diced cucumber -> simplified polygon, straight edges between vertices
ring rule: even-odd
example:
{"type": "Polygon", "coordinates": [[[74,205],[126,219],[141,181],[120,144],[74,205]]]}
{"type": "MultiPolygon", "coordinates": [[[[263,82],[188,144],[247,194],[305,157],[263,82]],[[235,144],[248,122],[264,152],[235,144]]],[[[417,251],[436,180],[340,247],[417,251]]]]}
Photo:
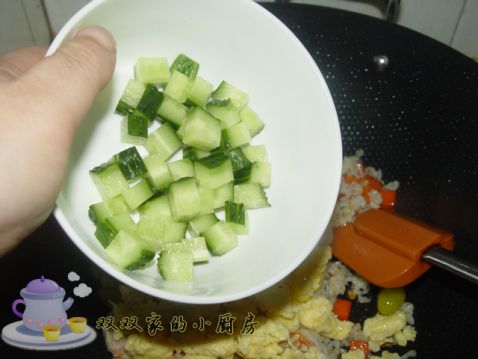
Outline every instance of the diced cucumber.
{"type": "Polygon", "coordinates": [[[135,184],[122,193],[122,195],[129,208],[132,210],[134,210],[147,200],[154,194],[149,185],[147,181],[141,180],[135,184]]]}
{"type": "Polygon", "coordinates": [[[124,214],[120,214],[112,216],[106,219],[105,221],[109,223],[118,232],[121,230],[123,230],[129,233],[135,233],[137,229],[137,225],[136,224],[132,219],[129,213],[122,213],[124,214]]]}
{"type": "Polygon", "coordinates": [[[196,76],[199,69],[199,63],[187,56],[183,54],[179,54],[173,62],[170,69],[171,73],[177,71],[194,80],[196,76]]]}
{"type": "Polygon", "coordinates": [[[167,243],[174,243],[179,241],[184,238],[187,228],[187,222],[175,222],[171,216],[158,216],[152,217],[144,216],[138,221],[137,228],[137,232],[144,242],[148,249],[155,251],[159,249],[163,245],[167,243]]]}
{"type": "Polygon", "coordinates": [[[197,161],[208,168],[215,168],[219,166],[229,159],[229,156],[227,152],[220,149],[217,149],[212,152],[207,157],[203,157],[197,161]]]}
{"type": "Polygon", "coordinates": [[[191,251],[193,258],[193,262],[204,262],[208,261],[209,257],[209,253],[204,237],[193,237],[195,238],[185,239],[175,243],[168,243],[161,246],[161,251],[177,252],[178,251],[191,251]]]}
{"type": "Polygon", "coordinates": [[[209,151],[219,146],[221,138],[221,130],[219,121],[203,109],[199,107],[195,107],[187,113],[185,122],[181,128],[184,143],[188,145],[205,151],[209,151]]]}
{"type": "Polygon", "coordinates": [[[221,121],[221,129],[229,128],[240,121],[239,111],[237,109],[234,105],[230,99],[226,101],[214,102],[209,103],[206,107],[207,111],[217,118],[221,121]]]}
{"type": "Polygon", "coordinates": [[[109,222],[105,220],[106,221],[101,221],[97,223],[95,231],[95,236],[103,247],[103,248],[107,248],[110,244],[118,232],[114,226],[109,222]]]}
{"type": "Polygon", "coordinates": [[[168,83],[170,76],[169,64],[167,58],[163,57],[142,57],[137,60],[134,68],[135,78],[136,80],[141,82],[144,84],[161,84],[163,85],[168,83]]]}
{"type": "Polygon", "coordinates": [[[203,215],[211,213],[214,213],[214,191],[211,189],[204,186],[198,186],[199,195],[200,199],[200,210],[199,215],[203,215]]]}
{"type": "Polygon", "coordinates": [[[212,84],[201,77],[197,75],[189,91],[188,95],[188,99],[193,103],[198,106],[205,106],[208,100],[212,93],[213,88],[212,84]]]}
{"type": "Polygon", "coordinates": [[[234,173],[234,184],[250,183],[249,182],[249,180],[251,176],[251,173],[252,165],[249,165],[249,166],[242,169],[234,173]]]}
{"type": "Polygon", "coordinates": [[[247,213],[242,203],[239,203],[227,201],[225,204],[225,220],[230,226],[237,234],[248,234],[248,228],[247,213]]]}
{"type": "Polygon", "coordinates": [[[229,83],[223,80],[216,90],[212,93],[213,98],[221,100],[225,100],[230,99],[236,108],[240,111],[248,102],[249,98],[248,94],[240,90],[229,83]]]}
{"type": "Polygon", "coordinates": [[[169,171],[168,164],[164,160],[162,155],[154,153],[144,157],[143,161],[147,169],[148,178],[152,185],[158,190],[167,188],[172,181],[172,177],[169,171]]]}
{"type": "Polygon", "coordinates": [[[182,104],[186,101],[189,92],[193,82],[193,80],[179,71],[173,71],[169,82],[164,90],[164,94],[169,96],[177,101],[182,104]]]}
{"type": "Polygon", "coordinates": [[[90,172],[90,175],[103,200],[107,200],[117,196],[125,191],[129,189],[128,183],[119,167],[118,163],[114,162],[109,162],[93,168],[90,172]]]}
{"type": "Polygon", "coordinates": [[[229,156],[231,160],[232,167],[234,174],[239,171],[251,165],[251,163],[246,156],[240,147],[236,147],[229,152],[229,156]]]}
{"type": "Polygon", "coordinates": [[[270,187],[271,181],[271,168],[270,163],[266,162],[256,162],[251,165],[251,170],[249,179],[246,183],[255,183],[260,184],[264,188],[270,187]]]}
{"type": "Polygon", "coordinates": [[[266,148],[264,145],[257,145],[253,146],[249,145],[244,145],[246,146],[241,147],[243,152],[247,158],[250,162],[268,162],[268,156],[266,148]]]}
{"type": "Polygon", "coordinates": [[[224,207],[226,201],[233,201],[234,197],[234,182],[230,182],[214,190],[214,208],[217,209],[224,207]]]}
{"type": "Polygon", "coordinates": [[[237,234],[226,222],[220,221],[212,226],[208,229],[202,233],[202,234],[206,240],[207,245],[211,253],[215,255],[221,256],[230,251],[236,247],[238,243],[237,238],[237,234]]]}
{"type": "Polygon", "coordinates": [[[192,231],[197,235],[198,235],[205,231],[215,224],[219,221],[215,214],[213,213],[209,213],[211,214],[208,214],[196,217],[194,219],[190,220],[189,225],[192,231]]]}
{"type": "Polygon", "coordinates": [[[146,87],[145,85],[138,81],[131,79],[127,84],[121,96],[118,104],[115,111],[124,115],[136,109],[145,91],[146,87]]]}
{"type": "Polygon", "coordinates": [[[169,173],[170,171],[171,177],[173,182],[186,177],[194,177],[195,175],[194,166],[191,160],[187,159],[181,159],[183,160],[179,160],[168,163],[169,173]]]}
{"type": "Polygon", "coordinates": [[[200,198],[197,184],[195,178],[185,178],[172,183],[169,188],[168,197],[173,218],[177,221],[187,221],[197,216],[200,212],[200,198]]]}
{"type": "Polygon", "coordinates": [[[158,109],[157,113],[160,118],[164,121],[171,123],[176,128],[180,127],[185,120],[187,111],[187,107],[180,103],[174,99],[168,96],[164,96],[164,98],[161,104],[158,109]]]}
{"type": "Polygon", "coordinates": [[[240,122],[230,127],[225,130],[227,134],[228,141],[231,149],[240,146],[247,144],[251,141],[251,137],[248,129],[243,122],[240,122]]]}
{"type": "Polygon", "coordinates": [[[259,133],[265,126],[265,125],[258,115],[249,107],[245,106],[239,113],[241,121],[245,124],[248,129],[250,133],[250,136],[253,137],[259,133]]]}
{"type": "Polygon", "coordinates": [[[158,259],[157,266],[159,272],[166,282],[181,283],[191,284],[193,281],[193,264],[194,264],[192,251],[188,250],[183,251],[161,251],[158,259]]]}
{"type": "Polygon", "coordinates": [[[167,123],[165,123],[156,130],[150,134],[146,143],[145,144],[146,149],[151,153],[157,153],[161,155],[164,161],[165,160],[169,159],[182,145],[181,141],[176,134],[173,128],[167,123]]]}
{"type": "Polygon", "coordinates": [[[151,120],[155,118],[157,111],[162,101],[164,96],[162,92],[159,92],[157,88],[153,85],[147,83],[144,93],[139,102],[136,108],[143,113],[147,117],[151,120]]]}
{"type": "Polygon", "coordinates": [[[263,188],[259,184],[249,183],[243,183],[245,184],[234,185],[234,201],[236,202],[243,203],[246,208],[256,208],[271,207],[266,196],[263,188]]]}
{"type": "Polygon", "coordinates": [[[125,231],[119,231],[109,245],[105,249],[106,254],[113,263],[124,269],[131,270],[139,269],[143,267],[154,258],[155,254],[153,251],[146,249],[140,238],[125,231]]]}
{"type": "Polygon", "coordinates": [[[136,147],[130,147],[116,154],[114,158],[118,165],[126,180],[130,181],[146,174],[147,170],[145,166],[141,156],[138,151],[136,147]]]}
{"type": "Polygon", "coordinates": [[[214,189],[218,188],[229,182],[234,180],[232,168],[231,161],[232,160],[228,159],[218,166],[213,168],[209,168],[199,162],[195,162],[195,170],[196,176],[201,186],[205,186],[209,188],[214,189]]]}
{"type": "Polygon", "coordinates": [[[172,216],[170,208],[167,194],[163,194],[158,196],[153,197],[146,202],[141,205],[138,209],[139,215],[140,213],[141,218],[146,217],[154,219],[155,218],[160,218],[165,217],[172,216]]]}
{"type": "Polygon", "coordinates": [[[183,158],[187,158],[191,160],[192,161],[196,161],[202,158],[206,157],[210,155],[210,152],[201,150],[198,149],[193,147],[188,146],[183,148],[183,158]]]}
{"type": "Polygon", "coordinates": [[[93,223],[97,224],[98,222],[103,221],[107,218],[120,214],[129,213],[129,209],[122,196],[119,195],[108,200],[90,205],[89,210],[89,217],[93,223]]]}
{"type": "Polygon", "coordinates": [[[136,145],[143,145],[146,143],[148,136],[149,119],[145,115],[138,111],[134,111],[136,112],[129,114],[125,117],[123,119],[121,123],[121,142],[136,145]]]}
{"type": "Polygon", "coordinates": [[[232,147],[229,141],[228,132],[227,134],[227,129],[223,129],[221,132],[221,136],[220,147],[218,147],[224,151],[230,151],[230,150],[232,147]]]}

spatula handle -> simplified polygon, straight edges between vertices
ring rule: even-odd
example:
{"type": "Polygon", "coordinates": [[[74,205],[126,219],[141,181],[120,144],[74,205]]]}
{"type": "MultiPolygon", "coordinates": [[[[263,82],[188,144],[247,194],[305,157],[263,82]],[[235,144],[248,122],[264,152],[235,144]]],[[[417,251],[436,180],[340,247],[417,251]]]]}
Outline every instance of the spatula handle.
{"type": "Polygon", "coordinates": [[[422,255],[422,259],[430,263],[448,271],[466,279],[478,285],[478,265],[458,257],[450,251],[444,249],[439,246],[434,246],[422,255]]]}

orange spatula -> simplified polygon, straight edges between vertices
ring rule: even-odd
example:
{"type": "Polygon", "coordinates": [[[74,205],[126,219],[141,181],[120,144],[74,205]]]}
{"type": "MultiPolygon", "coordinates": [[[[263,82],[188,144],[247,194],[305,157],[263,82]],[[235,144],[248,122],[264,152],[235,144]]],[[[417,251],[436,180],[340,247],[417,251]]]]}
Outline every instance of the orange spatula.
{"type": "Polygon", "coordinates": [[[370,282],[378,286],[386,288],[400,287],[412,282],[430,268],[431,263],[471,280],[478,284],[478,266],[458,258],[451,253],[454,247],[454,238],[452,233],[382,210],[370,210],[357,215],[355,223],[334,230],[334,239],[332,245],[332,254],[370,282]]]}

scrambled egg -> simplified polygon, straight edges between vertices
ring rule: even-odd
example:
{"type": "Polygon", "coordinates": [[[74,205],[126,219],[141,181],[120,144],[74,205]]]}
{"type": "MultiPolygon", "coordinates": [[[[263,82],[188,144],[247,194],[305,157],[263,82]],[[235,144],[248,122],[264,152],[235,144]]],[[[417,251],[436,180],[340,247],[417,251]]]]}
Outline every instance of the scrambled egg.
{"type": "MultiPolygon", "coordinates": [[[[161,303],[159,309],[157,302],[147,302],[142,298],[125,290],[123,294],[124,303],[116,306],[115,315],[121,315],[131,308],[144,316],[150,311],[151,305],[163,314],[165,325],[169,314],[181,311],[187,321],[191,323],[199,316],[212,318],[220,313],[228,312],[237,317],[233,334],[216,334],[213,325],[201,333],[192,331],[184,334],[162,332],[154,338],[144,333],[125,335],[126,340],[124,348],[127,354],[133,359],[145,359],[168,358],[179,352],[186,359],[198,359],[215,358],[232,359],[236,353],[244,358],[264,359],[271,358],[302,359],[326,359],[328,355],[315,346],[303,334],[304,329],[318,333],[331,339],[341,341],[352,337],[351,333],[354,322],[339,320],[333,312],[333,303],[327,298],[319,295],[326,267],[331,257],[331,250],[328,246],[314,254],[296,271],[279,284],[253,297],[227,304],[205,307],[190,306],[179,309],[170,303],[161,303]],[[247,313],[254,313],[257,324],[252,333],[240,333],[242,320],[247,313]]],[[[378,351],[382,342],[391,341],[403,345],[415,339],[416,333],[413,327],[408,326],[405,312],[399,311],[389,316],[377,315],[364,321],[363,334],[369,341],[370,351],[378,351]]],[[[364,353],[360,350],[354,350],[342,354],[341,359],[364,359],[364,353]]],[[[395,359],[392,353],[385,352],[381,358],[395,359]]]]}

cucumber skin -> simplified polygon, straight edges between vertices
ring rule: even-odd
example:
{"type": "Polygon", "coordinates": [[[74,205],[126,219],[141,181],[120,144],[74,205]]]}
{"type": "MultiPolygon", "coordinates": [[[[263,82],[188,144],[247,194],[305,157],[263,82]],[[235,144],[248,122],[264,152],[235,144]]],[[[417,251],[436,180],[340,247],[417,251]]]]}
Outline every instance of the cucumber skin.
{"type": "Polygon", "coordinates": [[[198,71],[199,69],[199,65],[198,63],[187,56],[183,54],[179,54],[176,58],[171,66],[170,71],[172,74],[175,70],[182,73],[186,76],[192,79],[195,79],[198,71]]]}
{"type": "Polygon", "coordinates": [[[95,236],[103,247],[103,248],[107,248],[108,246],[112,241],[117,233],[116,229],[108,222],[106,221],[102,221],[97,224],[95,232],[95,236]]]}
{"type": "Polygon", "coordinates": [[[133,146],[116,154],[114,157],[119,166],[120,169],[124,176],[128,181],[134,179],[143,175],[147,173],[146,167],[136,147],[133,146]]]}
{"type": "Polygon", "coordinates": [[[140,258],[139,258],[135,261],[127,266],[128,267],[124,268],[130,271],[140,269],[142,268],[155,257],[155,253],[154,252],[149,250],[143,249],[141,252],[140,258]]]}
{"type": "Polygon", "coordinates": [[[148,84],[145,91],[138,104],[137,109],[143,113],[147,117],[152,120],[155,118],[158,109],[164,97],[163,93],[159,91],[154,85],[148,84]]]}

